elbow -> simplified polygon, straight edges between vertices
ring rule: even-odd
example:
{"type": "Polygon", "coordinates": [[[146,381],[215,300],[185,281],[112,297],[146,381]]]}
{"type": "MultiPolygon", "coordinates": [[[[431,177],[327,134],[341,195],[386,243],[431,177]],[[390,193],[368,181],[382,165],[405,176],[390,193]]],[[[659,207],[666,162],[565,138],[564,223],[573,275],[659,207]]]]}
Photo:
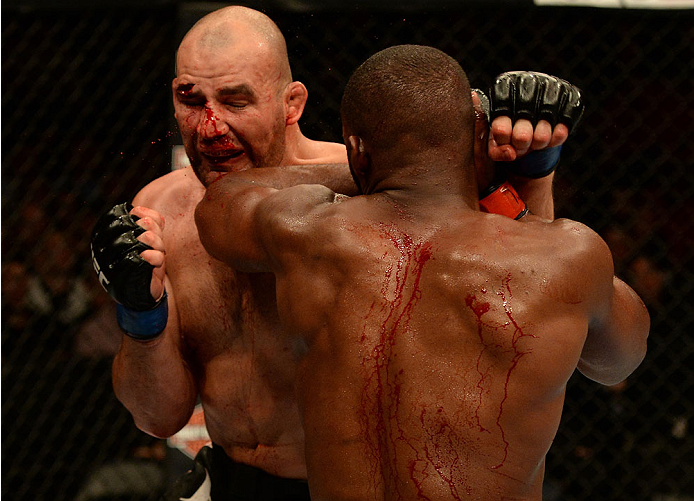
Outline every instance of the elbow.
{"type": "Polygon", "coordinates": [[[628,372],[623,379],[635,371],[641,364],[645,358],[647,353],[647,342],[650,331],[650,316],[645,306],[641,301],[638,313],[635,313],[635,321],[631,338],[631,344],[632,348],[628,358],[631,362],[627,368],[628,372]]]}
{"type": "Polygon", "coordinates": [[[168,410],[164,409],[149,409],[140,403],[122,397],[116,391],[116,396],[131,414],[135,425],[138,429],[156,438],[168,438],[180,431],[188,422],[193,410],[192,408],[188,409],[186,405],[182,402],[171,406],[168,410]]]}
{"type": "Polygon", "coordinates": [[[632,357],[635,362],[633,370],[637,368],[645,358],[647,350],[647,341],[650,333],[651,319],[647,307],[633,289],[629,288],[628,291],[633,299],[634,305],[630,314],[632,320],[631,327],[631,343],[633,347],[632,352],[632,357]]]}
{"type": "Polygon", "coordinates": [[[648,327],[638,332],[635,332],[631,340],[630,349],[623,351],[621,356],[617,357],[607,356],[584,355],[578,362],[577,369],[586,377],[596,382],[607,386],[611,386],[620,383],[628,378],[641,364],[645,358],[647,351],[647,347],[648,327]]]}
{"type": "Polygon", "coordinates": [[[156,395],[156,390],[144,390],[137,387],[137,383],[132,380],[127,381],[120,378],[114,372],[113,387],[115,396],[130,413],[137,428],[142,431],[157,438],[167,438],[177,433],[188,423],[193,412],[196,401],[196,396],[189,392],[183,391],[167,396],[160,392],[156,395]]]}
{"type": "Polygon", "coordinates": [[[187,423],[189,419],[181,420],[166,420],[158,419],[154,416],[137,416],[133,414],[134,423],[138,429],[154,437],[162,439],[168,438],[172,436],[182,429],[187,423]]]}
{"type": "Polygon", "coordinates": [[[594,364],[589,363],[583,359],[579,361],[577,368],[584,376],[593,381],[606,386],[611,386],[620,383],[626,379],[633,370],[629,370],[624,367],[617,368],[613,367],[604,367],[594,364]]]}
{"type": "Polygon", "coordinates": [[[641,302],[641,316],[640,327],[638,335],[641,351],[641,362],[644,359],[647,351],[647,340],[649,336],[650,332],[651,321],[649,312],[645,305],[641,302]]]}
{"type": "Polygon", "coordinates": [[[606,328],[601,328],[589,333],[589,339],[584,346],[578,366],[579,371],[589,378],[601,384],[612,385],[622,382],[638,368],[645,358],[647,351],[647,341],[650,330],[650,316],[645,305],[632,289],[619,280],[619,291],[623,299],[620,304],[624,305],[614,317],[614,321],[606,328]]]}
{"type": "Polygon", "coordinates": [[[612,386],[620,383],[627,379],[627,378],[639,364],[635,365],[630,371],[628,368],[621,368],[617,370],[613,368],[609,369],[605,369],[600,367],[595,367],[585,363],[579,363],[578,369],[584,376],[593,381],[606,386],[612,386]]]}

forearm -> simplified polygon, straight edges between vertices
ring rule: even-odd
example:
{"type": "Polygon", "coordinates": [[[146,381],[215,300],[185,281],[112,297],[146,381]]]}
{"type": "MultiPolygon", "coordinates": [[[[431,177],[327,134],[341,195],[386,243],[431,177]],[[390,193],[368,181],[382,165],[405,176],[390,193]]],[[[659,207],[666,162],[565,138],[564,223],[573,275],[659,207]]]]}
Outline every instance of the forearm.
{"type": "MultiPolygon", "coordinates": [[[[132,208],[127,204],[119,204],[100,217],[94,228],[91,247],[94,267],[100,281],[109,294],[117,303],[115,320],[125,334],[113,365],[113,383],[116,396],[132,414],[138,427],[155,436],[169,436],[185,425],[191,414],[197,396],[192,377],[181,355],[178,315],[173,287],[166,277],[166,248],[163,238],[164,216],[153,209],[143,206],[132,208]]],[[[136,198],[136,203],[148,203],[144,190],[136,198]]]]}
{"type": "Polygon", "coordinates": [[[141,342],[124,335],[120,349],[113,362],[113,385],[116,396],[131,413],[138,428],[154,436],[165,437],[171,436],[186,424],[192,413],[197,396],[192,374],[185,364],[175,340],[177,333],[170,326],[163,333],[152,341],[141,342]]]}
{"type": "Polygon", "coordinates": [[[550,220],[554,220],[553,182],[554,176],[554,171],[547,176],[537,179],[533,179],[512,174],[509,174],[509,181],[516,190],[521,198],[526,204],[530,212],[544,219],[550,220]]]}

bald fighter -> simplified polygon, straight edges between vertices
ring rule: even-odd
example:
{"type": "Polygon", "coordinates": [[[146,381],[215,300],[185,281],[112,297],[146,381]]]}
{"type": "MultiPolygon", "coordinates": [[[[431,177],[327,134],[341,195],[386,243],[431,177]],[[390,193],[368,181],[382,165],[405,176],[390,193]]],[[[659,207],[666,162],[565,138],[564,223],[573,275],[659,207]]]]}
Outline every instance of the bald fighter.
{"type": "MultiPolygon", "coordinates": [[[[221,173],[271,166],[347,163],[344,145],[315,141],[303,136],[298,123],[308,96],[303,84],[292,80],[284,38],[275,24],[262,13],[237,6],[216,11],[200,20],[183,38],[176,56],[177,73],[172,85],[175,114],[192,167],[174,171],[150,183],[135,197],[130,215],[126,205],[115,208],[98,227],[94,247],[101,264],[123,254],[127,256],[111,265],[110,289],[119,303],[119,323],[127,333],[113,364],[113,382],[116,396],[131,412],[138,427],[156,437],[170,437],[186,424],[198,399],[202,402],[220,481],[213,483],[213,499],[230,499],[233,483],[240,492],[254,491],[258,499],[282,495],[284,499],[304,499],[308,497],[302,431],[293,390],[295,364],[292,342],[279,336],[273,277],[241,275],[209,256],[201,246],[193,220],[194,208],[203,196],[206,186],[221,173]]],[[[294,170],[296,177],[330,184],[336,191],[349,189],[331,181],[332,165],[294,170]]],[[[338,175],[349,187],[353,185],[345,165],[338,175]]],[[[107,266],[101,265],[102,277],[107,278],[107,266]]]]}
{"type": "Polygon", "coordinates": [[[629,287],[614,277],[610,251],[598,235],[580,223],[567,220],[547,221],[528,214],[519,221],[479,211],[474,162],[474,118],[467,76],[454,60],[434,48],[402,45],[379,52],[356,70],[347,85],[342,102],[343,129],[350,169],[362,195],[349,197],[317,184],[275,189],[273,168],[231,173],[210,185],[195,214],[202,245],[217,259],[246,272],[273,272],[276,278],[278,310],[286,335],[282,337],[298,356],[297,393],[305,435],[308,479],[313,500],[496,500],[509,499],[540,500],[546,454],[558,428],[567,381],[576,368],[595,381],[610,385],[625,379],[645,356],[649,317],[643,303],[629,287]]]}
{"type": "MultiPolygon", "coordinates": [[[[273,276],[241,274],[208,255],[201,246],[192,215],[208,184],[223,173],[280,165],[275,181],[287,185],[321,182],[342,193],[357,193],[348,169],[345,145],[314,141],[303,136],[298,123],[307,99],[306,87],[292,79],[284,39],[276,25],[260,12],[241,7],[226,7],[203,17],[184,38],[177,53],[177,74],[172,87],[176,117],[192,167],[167,174],[145,187],[134,199],[134,210],[125,204],[113,208],[96,226],[93,243],[95,263],[102,282],[118,303],[118,321],[126,333],[112,370],[116,395],[131,412],[139,429],[159,437],[171,436],[187,423],[196,402],[201,400],[213,448],[202,450],[195,470],[171,494],[172,499],[192,497],[192,492],[210,490],[205,476],[211,471],[213,499],[229,499],[238,494],[260,499],[307,497],[303,435],[293,388],[295,373],[295,345],[281,335],[276,306],[273,276]]],[[[490,137],[489,152],[480,148],[480,170],[492,174],[489,158],[510,161],[532,149],[543,155],[566,140],[568,127],[516,118],[510,110],[494,120],[495,133],[490,137]]],[[[551,196],[546,177],[538,180],[516,176],[515,184],[530,206],[543,213],[551,196]]],[[[479,131],[483,136],[490,128],[481,116],[479,131]]],[[[502,88],[490,96],[503,104],[502,88]]]]}

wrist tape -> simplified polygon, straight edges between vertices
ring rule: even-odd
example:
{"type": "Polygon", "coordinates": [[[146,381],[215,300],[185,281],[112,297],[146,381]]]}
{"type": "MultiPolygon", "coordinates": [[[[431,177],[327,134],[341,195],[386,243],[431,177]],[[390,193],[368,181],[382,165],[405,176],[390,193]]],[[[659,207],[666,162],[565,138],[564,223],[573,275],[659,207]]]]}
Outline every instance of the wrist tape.
{"type": "Polygon", "coordinates": [[[536,179],[544,177],[548,175],[555,170],[559,161],[562,145],[532,152],[521,158],[507,164],[506,167],[512,173],[525,177],[536,179]]]}
{"type": "Polygon", "coordinates": [[[489,188],[479,202],[481,210],[484,212],[503,215],[517,220],[523,217],[528,211],[525,203],[518,194],[511,184],[507,180],[500,185],[489,188]]]}
{"type": "Polygon", "coordinates": [[[119,303],[117,305],[117,320],[119,325],[125,332],[129,336],[134,339],[144,341],[153,339],[163,332],[168,320],[168,296],[165,290],[164,294],[153,309],[144,311],[137,311],[126,307],[119,303]]]}

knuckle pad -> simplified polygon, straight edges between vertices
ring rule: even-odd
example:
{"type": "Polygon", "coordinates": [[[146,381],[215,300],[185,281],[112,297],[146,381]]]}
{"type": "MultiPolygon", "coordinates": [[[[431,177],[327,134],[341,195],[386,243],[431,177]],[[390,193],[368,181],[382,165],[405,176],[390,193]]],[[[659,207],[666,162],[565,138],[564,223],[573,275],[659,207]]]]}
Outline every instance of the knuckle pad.
{"type": "Polygon", "coordinates": [[[516,99],[515,114],[516,119],[522,118],[527,119],[534,124],[537,122],[537,103],[540,86],[534,74],[528,73],[523,73],[518,76],[516,88],[518,94],[516,99]]]}
{"type": "Polygon", "coordinates": [[[583,102],[580,89],[566,82],[565,83],[567,90],[566,97],[560,108],[558,121],[566,125],[570,132],[576,127],[582,117],[585,107],[583,102]]]}
{"type": "Polygon", "coordinates": [[[519,119],[528,119],[534,126],[539,121],[544,119],[553,127],[558,123],[563,123],[572,132],[583,116],[585,106],[582,97],[580,89],[567,81],[544,73],[527,71],[514,71],[503,73],[497,77],[490,92],[491,110],[491,119],[501,116],[509,116],[514,122],[519,119]]]}
{"type": "Polygon", "coordinates": [[[514,87],[513,72],[509,72],[501,74],[497,77],[490,91],[491,111],[491,121],[499,116],[505,116],[514,117],[514,87]]]}
{"type": "Polygon", "coordinates": [[[514,71],[504,73],[498,76],[491,90],[491,119],[501,116],[509,116],[514,122],[519,119],[527,119],[535,126],[539,120],[544,119],[553,126],[560,121],[570,120],[573,113],[565,106],[569,101],[570,90],[576,88],[569,83],[544,73],[528,71],[514,71]]]}
{"type": "Polygon", "coordinates": [[[559,109],[564,93],[563,89],[560,83],[556,78],[548,77],[544,80],[543,91],[539,102],[538,111],[538,120],[544,119],[553,127],[557,122],[559,109]]]}

